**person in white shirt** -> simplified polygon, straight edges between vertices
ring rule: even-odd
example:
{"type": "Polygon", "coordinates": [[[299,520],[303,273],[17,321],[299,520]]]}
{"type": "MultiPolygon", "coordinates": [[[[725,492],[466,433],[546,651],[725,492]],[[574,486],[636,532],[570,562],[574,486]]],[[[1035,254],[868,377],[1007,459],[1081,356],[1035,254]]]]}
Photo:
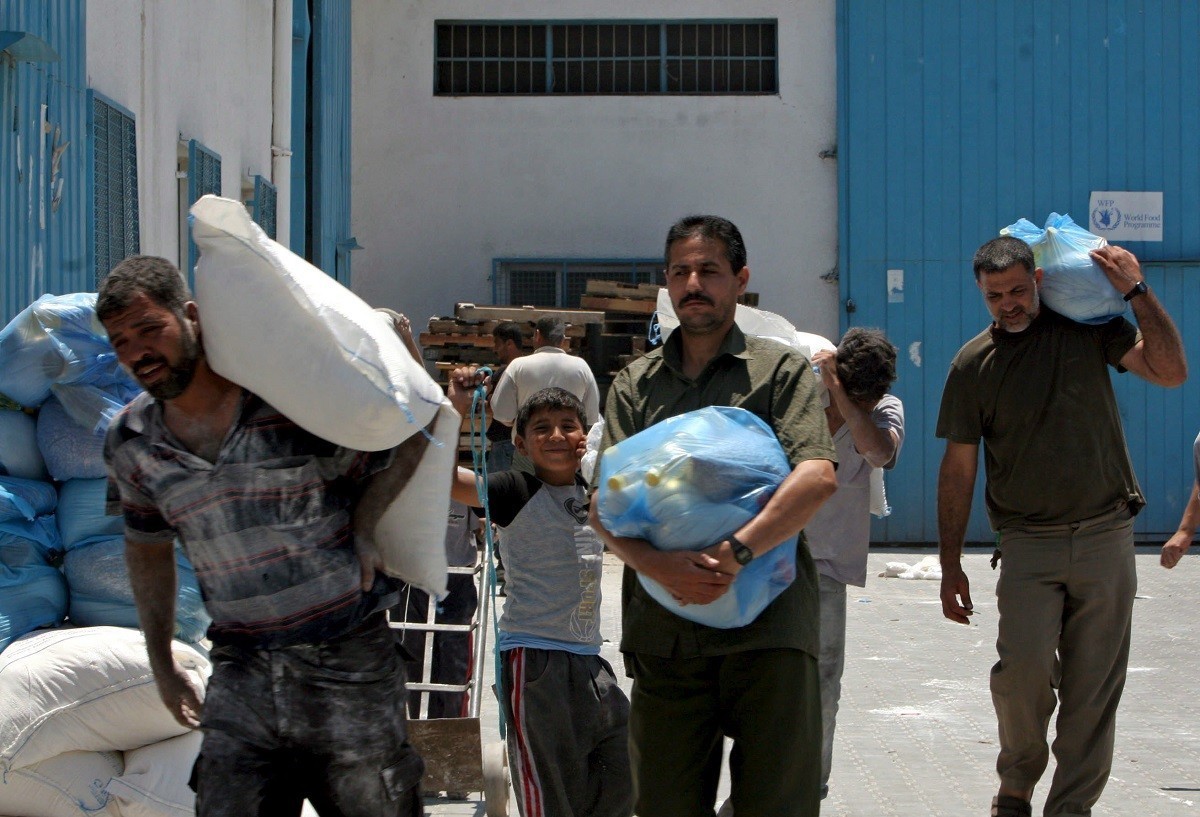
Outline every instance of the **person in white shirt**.
{"type": "MultiPolygon", "coordinates": [[[[545,315],[535,323],[534,345],[535,350],[532,354],[515,359],[507,366],[496,384],[491,396],[491,406],[494,420],[511,427],[515,420],[519,409],[532,395],[545,388],[559,387],[576,396],[584,405],[586,423],[588,428],[599,419],[599,389],[594,375],[585,361],[566,352],[563,347],[566,330],[565,323],[559,318],[545,315]]],[[[527,472],[532,472],[528,459],[518,454],[513,457],[513,468],[527,472]]]]}

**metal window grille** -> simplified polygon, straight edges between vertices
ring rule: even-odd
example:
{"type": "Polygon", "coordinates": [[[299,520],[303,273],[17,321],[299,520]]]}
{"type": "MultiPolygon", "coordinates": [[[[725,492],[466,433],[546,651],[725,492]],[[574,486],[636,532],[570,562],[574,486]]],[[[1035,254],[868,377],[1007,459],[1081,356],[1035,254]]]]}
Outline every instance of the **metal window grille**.
{"type": "Polygon", "coordinates": [[[95,285],[119,262],[140,252],[140,239],[135,120],[133,114],[93,91],[90,96],[88,132],[91,137],[93,184],[93,226],[92,233],[95,285]]]}
{"type": "MultiPolygon", "coordinates": [[[[221,195],[221,156],[202,144],[198,140],[192,139],[187,142],[187,209],[202,196],[208,194],[221,195]]],[[[190,282],[192,280],[196,263],[198,259],[198,250],[191,235],[190,223],[187,230],[188,238],[187,274],[190,282]]]]}
{"type": "Polygon", "coordinates": [[[494,262],[493,299],[497,305],[534,306],[545,308],[578,308],[589,280],[605,280],[632,284],[661,282],[663,265],[661,261],[644,259],[599,261],[553,259],[532,261],[504,260],[494,262]]]}
{"type": "Polygon", "coordinates": [[[277,188],[261,175],[254,175],[253,180],[253,197],[245,203],[253,219],[271,239],[277,239],[277,225],[276,221],[277,203],[277,188]]]}
{"type": "Polygon", "coordinates": [[[773,20],[742,20],[736,21],[568,22],[529,22],[439,21],[436,25],[435,64],[435,95],[565,95],[718,94],[748,95],[777,93],[777,23],[773,20]]]}

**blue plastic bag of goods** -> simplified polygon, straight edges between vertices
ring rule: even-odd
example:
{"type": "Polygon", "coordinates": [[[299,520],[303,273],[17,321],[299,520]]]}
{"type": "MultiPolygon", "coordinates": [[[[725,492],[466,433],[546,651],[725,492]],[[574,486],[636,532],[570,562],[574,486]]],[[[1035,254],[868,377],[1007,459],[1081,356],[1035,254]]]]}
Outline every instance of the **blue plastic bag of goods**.
{"type": "Polygon", "coordinates": [[[1079,227],[1069,216],[1051,212],[1043,230],[1024,218],[1000,230],[1001,234],[1019,238],[1031,246],[1037,266],[1044,270],[1040,296],[1051,309],[1075,321],[1090,324],[1102,324],[1124,313],[1127,305],[1122,294],[1114,288],[1103,271],[1089,256],[1089,251],[1105,246],[1107,241],[1079,227]]]}
{"type": "Polygon", "coordinates": [[[14,568],[32,564],[57,564],[63,553],[63,549],[54,515],[48,515],[29,520],[19,519],[0,522],[0,563],[14,568]]]}
{"type": "MultiPolygon", "coordinates": [[[[645,539],[660,550],[700,550],[717,543],[756,516],[791,471],[790,463],[769,426],[752,413],[739,408],[709,407],[667,419],[603,451],[597,496],[599,519],[614,535],[645,539]]],[[[722,597],[707,605],[679,605],[658,582],[640,575],[638,580],[657,602],[681,617],[712,627],[727,629],[749,625],[795,578],[797,537],[790,538],[743,568],[722,597]]]]}
{"type": "Polygon", "coordinates": [[[37,443],[36,424],[34,418],[22,411],[0,409],[0,474],[35,480],[45,480],[48,476],[46,465],[37,443]]]}
{"type": "Polygon", "coordinates": [[[0,563],[0,652],[14,640],[38,628],[56,626],[64,620],[67,608],[67,589],[64,577],[58,569],[44,564],[29,564],[14,568],[0,563]]]}
{"type": "MultiPolygon", "coordinates": [[[[97,541],[68,551],[64,561],[64,571],[69,589],[69,616],[73,623],[85,626],[111,626],[138,627],[136,608],[124,555],[125,540],[121,537],[97,541]]],[[[206,612],[192,566],[180,547],[176,545],[176,562],[177,584],[175,638],[194,644],[203,637],[211,620],[206,612]]]]}
{"type": "Polygon", "coordinates": [[[21,519],[32,520],[39,516],[55,512],[58,496],[52,483],[7,476],[0,476],[0,521],[21,519]]]}
{"type": "Polygon", "coordinates": [[[91,479],[74,479],[63,482],[59,488],[56,517],[63,548],[69,550],[100,540],[123,536],[124,530],[124,519],[122,515],[106,516],[107,478],[91,479]]]}
{"type": "Polygon", "coordinates": [[[61,296],[44,295],[16,316],[0,333],[0,392],[28,408],[39,407],[54,391],[74,418],[86,427],[102,430],[116,413],[139,392],[139,386],[120,366],[103,327],[95,315],[96,294],[92,293],[75,293],[61,296]]]}
{"type": "Polygon", "coordinates": [[[39,410],[36,425],[37,444],[44,458],[46,468],[53,479],[62,482],[74,479],[91,479],[105,477],[107,473],[103,456],[105,437],[82,425],[69,415],[59,399],[52,395],[39,410]]]}

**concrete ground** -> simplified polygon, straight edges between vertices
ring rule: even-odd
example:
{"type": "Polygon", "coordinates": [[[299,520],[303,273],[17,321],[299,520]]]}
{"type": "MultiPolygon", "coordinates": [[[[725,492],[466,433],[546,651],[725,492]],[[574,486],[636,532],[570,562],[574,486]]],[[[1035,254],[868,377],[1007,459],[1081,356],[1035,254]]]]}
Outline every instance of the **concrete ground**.
{"type": "MultiPolygon", "coordinates": [[[[878,578],[887,562],[915,563],[935,551],[882,548],[871,551],[867,587],[848,592],[848,648],[830,794],[821,813],[833,817],[952,817],[987,814],[995,786],[996,727],[988,687],[988,673],[995,660],[996,617],[994,591],[996,575],[987,564],[990,551],[971,551],[964,558],[976,611],[971,627],[954,624],[941,617],[937,582],[878,578]]],[[[1200,814],[1200,661],[1196,633],[1200,620],[1200,558],[1191,554],[1171,572],[1159,567],[1157,548],[1138,548],[1139,593],[1136,605],[1129,677],[1120,713],[1112,775],[1094,814],[1166,817],[1200,814]]],[[[620,563],[609,555],[604,572],[604,656],[618,669],[620,563]]],[[[431,797],[426,802],[427,815],[486,815],[478,793],[463,802],[431,797]]],[[[495,700],[487,694],[482,715],[484,744],[498,740],[495,700]]],[[[1039,815],[1053,760],[1033,800],[1039,815]]],[[[728,793],[727,771],[721,780],[720,798],[728,793]]],[[[508,814],[518,814],[511,796],[508,814]]]]}

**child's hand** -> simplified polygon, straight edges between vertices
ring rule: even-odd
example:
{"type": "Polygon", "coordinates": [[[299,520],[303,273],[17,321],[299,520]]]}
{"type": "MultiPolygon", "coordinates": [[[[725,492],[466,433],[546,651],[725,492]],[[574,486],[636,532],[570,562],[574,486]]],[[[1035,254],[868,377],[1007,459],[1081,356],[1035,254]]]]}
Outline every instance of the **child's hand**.
{"type": "Polygon", "coordinates": [[[490,379],[479,373],[476,366],[471,365],[452,370],[449,377],[449,384],[447,395],[452,405],[459,414],[465,416],[470,410],[472,398],[475,388],[481,384],[487,384],[490,379]]]}

